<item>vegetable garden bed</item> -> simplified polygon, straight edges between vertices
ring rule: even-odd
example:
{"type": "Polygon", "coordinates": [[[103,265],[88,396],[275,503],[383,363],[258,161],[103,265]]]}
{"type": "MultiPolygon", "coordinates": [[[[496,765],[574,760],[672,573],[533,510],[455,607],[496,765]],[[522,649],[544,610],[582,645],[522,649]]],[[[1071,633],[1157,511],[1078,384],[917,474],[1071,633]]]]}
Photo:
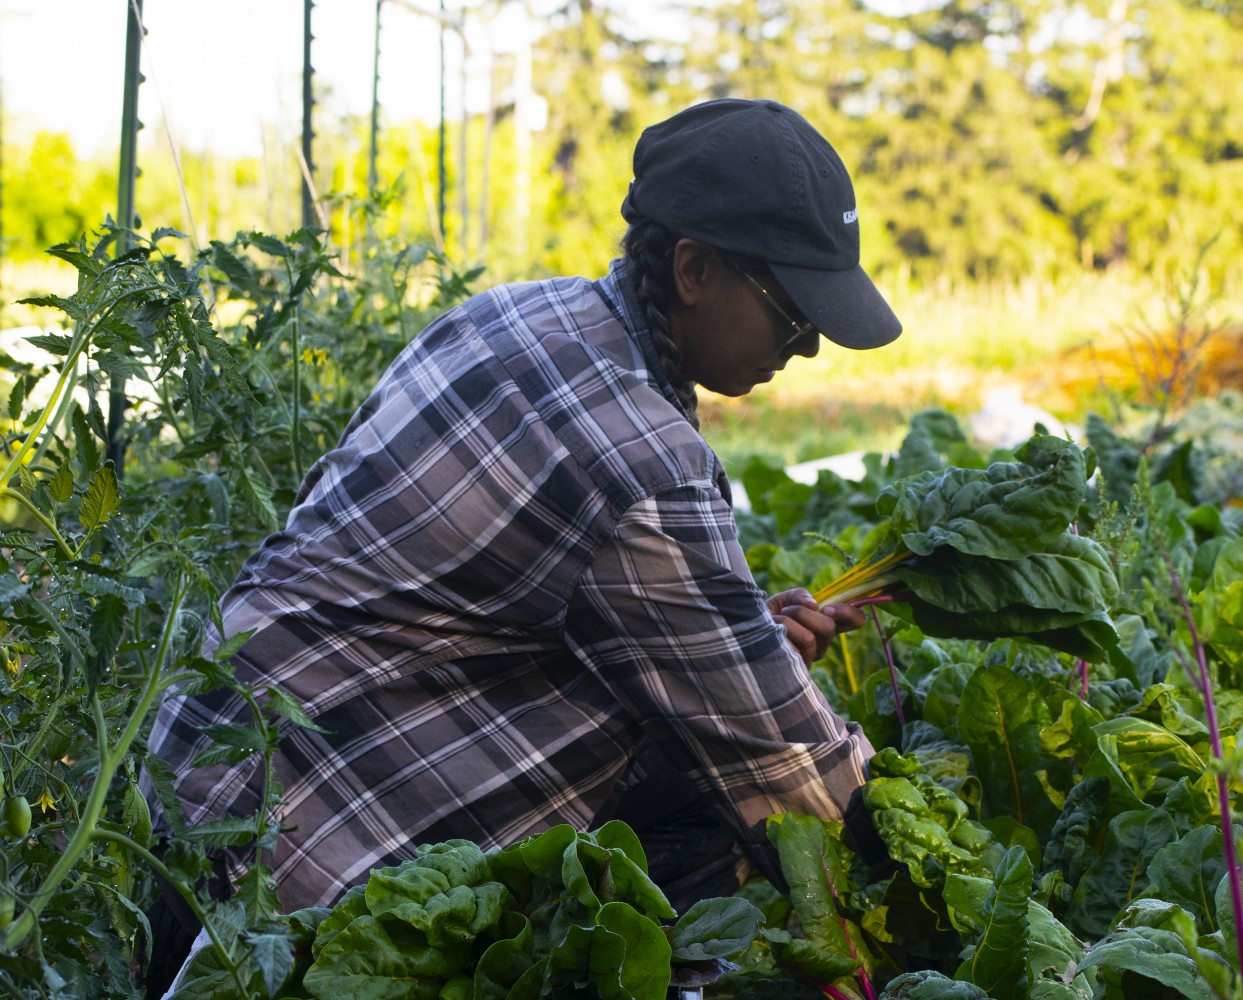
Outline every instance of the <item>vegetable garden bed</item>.
{"type": "MultiPolygon", "coordinates": [[[[101,246],[57,248],[81,276],[73,296],[40,300],[70,316],[71,329],[38,338],[61,362],[48,372],[8,359],[0,578],[5,826],[0,852],[0,992],[12,996],[139,997],[155,871],[185,892],[211,929],[213,945],[197,959],[180,997],[664,998],[670,983],[704,983],[708,1000],[778,997],[1204,998],[1241,996],[1237,821],[1243,804],[1236,735],[1243,720],[1243,475],[1236,447],[1241,408],[1228,398],[1197,419],[1133,439],[1094,418],[1085,448],[1039,434],[1016,452],[979,453],[948,413],[919,414],[896,454],[866,456],[862,474],[801,483],[757,460],[741,476],[752,506],[738,520],[755,578],[772,593],[798,585],[871,605],[873,627],[843,636],[812,672],[831,704],[862,724],[879,752],[863,795],[888,858],[863,861],[831,821],[781,814],[768,823],[790,891],[753,879],[738,894],[675,914],[646,875],[642,846],[621,823],[595,831],[557,829],[499,852],[460,842],[428,846],[417,861],[376,873],[333,908],[281,916],[264,858],[276,835],[272,812],[186,830],[157,858],[138,777],[152,707],[172,683],[239,687],[256,709],[253,727],[223,735],[218,754],[274,753],[278,720],[307,721],[282,693],[241,688],[226,661],[200,656],[202,630],[241,559],[280,518],[303,471],[336,437],[364,387],[404,341],[375,290],[341,281],[314,233],[279,241],[252,233],[185,266],[149,242],[115,262],[101,246]],[[259,860],[233,900],[220,904],[195,891],[213,844],[255,842],[259,860]],[[106,387],[112,376],[144,380],[155,389],[126,419],[129,460],[121,476],[107,458],[106,387]]],[[[442,279],[443,304],[467,290],[464,278],[442,279]]]]}

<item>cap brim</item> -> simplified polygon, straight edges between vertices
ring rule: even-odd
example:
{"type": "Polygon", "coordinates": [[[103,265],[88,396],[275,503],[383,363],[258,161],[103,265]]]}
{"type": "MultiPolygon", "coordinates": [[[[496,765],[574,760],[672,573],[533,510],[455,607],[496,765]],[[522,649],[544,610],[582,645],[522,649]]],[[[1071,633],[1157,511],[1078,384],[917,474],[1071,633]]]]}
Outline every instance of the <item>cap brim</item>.
{"type": "Polygon", "coordinates": [[[821,270],[769,263],[769,268],[789,296],[815,328],[837,344],[852,349],[871,349],[891,343],[903,332],[901,323],[868,276],[859,266],[846,270],[821,270]]]}

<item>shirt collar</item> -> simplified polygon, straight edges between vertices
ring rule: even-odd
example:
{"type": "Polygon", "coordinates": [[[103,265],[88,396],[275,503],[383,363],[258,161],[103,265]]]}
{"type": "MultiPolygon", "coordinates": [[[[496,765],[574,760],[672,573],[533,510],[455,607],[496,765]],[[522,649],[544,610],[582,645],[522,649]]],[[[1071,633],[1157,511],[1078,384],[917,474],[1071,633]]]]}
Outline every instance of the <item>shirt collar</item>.
{"type": "Polygon", "coordinates": [[[660,352],[656,348],[655,335],[633,288],[629,261],[622,256],[612,261],[607,275],[594,283],[597,290],[613,313],[635,342],[642,356],[650,381],[660,389],[661,393],[684,414],[685,410],[665,371],[660,352]]]}

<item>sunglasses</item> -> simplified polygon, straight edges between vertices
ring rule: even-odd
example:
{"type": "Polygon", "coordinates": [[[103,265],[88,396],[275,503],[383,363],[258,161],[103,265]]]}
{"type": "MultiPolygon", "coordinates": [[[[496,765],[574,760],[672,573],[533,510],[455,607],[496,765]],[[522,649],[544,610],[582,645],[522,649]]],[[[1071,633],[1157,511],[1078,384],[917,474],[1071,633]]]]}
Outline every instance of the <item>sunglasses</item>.
{"type": "Polygon", "coordinates": [[[725,258],[732,268],[742,275],[753,287],[773,310],[789,324],[793,332],[788,338],[781,343],[778,353],[784,355],[798,342],[812,335],[819,335],[817,330],[809,320],[797,321],[787,312],[767,289],[753,276],[736,263],[725,258]]]}

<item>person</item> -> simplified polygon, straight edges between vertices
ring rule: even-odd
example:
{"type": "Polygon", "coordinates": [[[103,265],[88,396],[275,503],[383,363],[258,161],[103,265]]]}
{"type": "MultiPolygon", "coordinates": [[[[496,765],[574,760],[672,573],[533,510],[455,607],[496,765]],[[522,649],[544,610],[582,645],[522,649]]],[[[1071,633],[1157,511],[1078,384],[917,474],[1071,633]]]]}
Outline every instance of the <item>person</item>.
{"type": "MultiPolygon", "coordinates": [[[[710,846],[713,858],[656,849],[673,867],[652,875],[692,900],[738,887],[738,859],[780,877],[764,828],[770,814],[791,811],[839,820],[864,780],[871,748],[857,723],[842,721],[807,671],[839,630],[859,627],[863,616],[849,606],[819,608],[804,589],[767,597],[754,583],[738,540],[727,476],[698,429],[696,389],[737,397],[772,379],[795,355],[816,356],[821,336],[850,349],[876,348],[897,338],[902,326],[859,264],[859,223],[852,182],[838,154],[803,116],[774,101],[726,99],[697,104],[645,129],[635,147],[621,255],[600,280],[569,277],[500,286],[476,295],[430,324],[395,360],[331,451],[309,471],[286,523],[249,559],[222,603],[224,634],[253,633],[232,659],[241,680],[284,688],[317,724],[285,727],[273,774],[283,787],[282,830],[271,861],[284,908],[329,905],[373,868],[398,864],[423,844],[458,838],[504,847],[560,823],[591,830],[613,817],[633,818],[642,843],[672,827],[682,848],[710,846]]],[[[176,775],[175,789],[188,824],[256,810],[263,776],[259,760],[190,767],[209,742],[203,727],[247,719],[242,699],[224,690],[169,698],[159,711],[148,746],[176,775]]],[[[224,851],[224,872],[235,879],[246,858],[224,851]]]]}

